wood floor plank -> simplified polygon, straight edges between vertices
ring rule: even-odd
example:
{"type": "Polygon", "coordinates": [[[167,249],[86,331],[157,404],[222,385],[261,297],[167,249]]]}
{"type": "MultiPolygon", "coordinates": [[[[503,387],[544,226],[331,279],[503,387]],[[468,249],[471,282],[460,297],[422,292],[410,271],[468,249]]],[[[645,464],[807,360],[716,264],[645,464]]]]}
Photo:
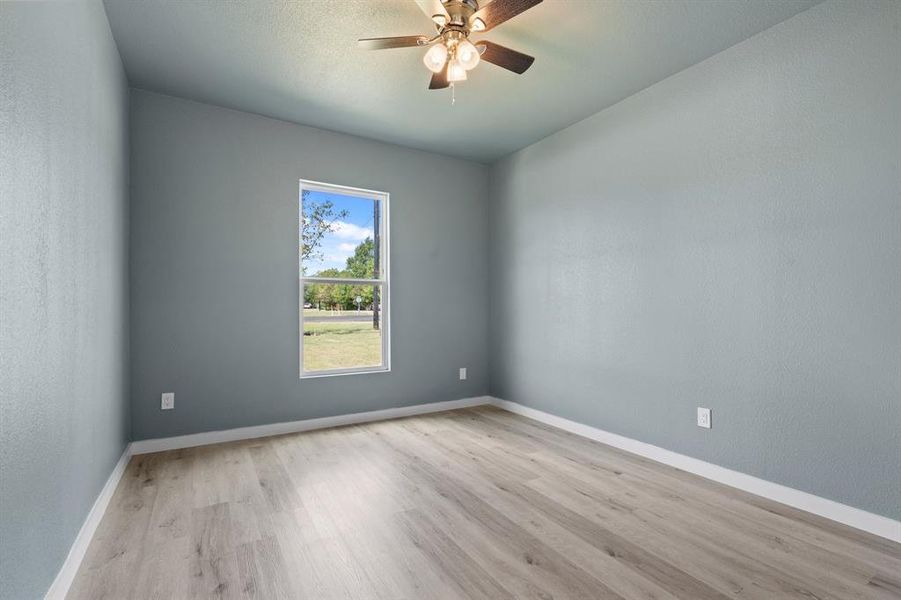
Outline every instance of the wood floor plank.
{"type": "Polygon", "coordinates": [[[188,587],[191,597],[206,598],[241,598],[239,583],[237,559],[233,540],[229,502],[222,502],[215,504],[193,509],[191,513],[193,527],[192,532],[193,553],[190,561],[191,567],[190,574],[191,578],[188,587]]]}
{"type": "Polygon", "coordinates": [[[884,573],[877,573],[870,578],[867,583],[868,587],[881,598],[896,598],[901,597],[901,578],[898,574],[892,575],[884,573]]]}
{"type": "Polygon", "coordinates": [[[274,600],[288,600],[294,597],[289,580],[289,572],[278,541],[273,537],[266,537],[255,542],[243,544],[237,548],[238,571],[238,586],[243,597],[247,599],[274,600]]]}
{"type": "Polygon", "coordinates": [[[524,598],[642,600],[811,600],[901,600],[901,545],[823,519],[494,408],[477,408],[138,456],[129,463],[69,592],[69,599],[311,599],[436,600],[524,598]]]}
{"type": "Polygon", "coordinates": [[[263,443],[247,448],[254,464],[259,485],[268,504],[270,509],[277,512],[295,509],[301,505],[301,501],[293,484],[290,476],[282,464],[275,450],[268,444],[263,443]]]}
{"type": "Polygon", "coordinates": [[[501,600],[508,599],[513,600],[514,596],[506,589],[477,562],[453,541],[451,537],[418,509],[401,513],[396,517],[402,528],[416,547],[422,550],[436,567],[446,574],[448,578],[465,596],[477,598],[491,598],[501,600]]]}

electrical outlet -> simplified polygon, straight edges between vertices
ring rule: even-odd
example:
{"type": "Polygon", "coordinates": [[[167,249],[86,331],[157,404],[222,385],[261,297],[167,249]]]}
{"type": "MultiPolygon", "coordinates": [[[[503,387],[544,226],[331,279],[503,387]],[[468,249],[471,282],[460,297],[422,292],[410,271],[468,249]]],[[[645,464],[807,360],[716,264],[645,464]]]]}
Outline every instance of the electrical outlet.
{"type": "Polygon", "coordinates": [[[697,425],[700,427],[709,429],[712,427],[711,416],[711,409],[707,408],[697,407],[697,425]]]}
{"type": "Polygon", "coordinates": [[[174,393],[163,393],[161,399],[161,410],[169,410],[174,409],[174,405],[175,397],[174,393]]]}
{"type": "Polygon", "coordinates": [[[459,379],[462,380],[466,380],[467,378],[467,369],[468,368],[464,367],[459,369],[459,379]]]}

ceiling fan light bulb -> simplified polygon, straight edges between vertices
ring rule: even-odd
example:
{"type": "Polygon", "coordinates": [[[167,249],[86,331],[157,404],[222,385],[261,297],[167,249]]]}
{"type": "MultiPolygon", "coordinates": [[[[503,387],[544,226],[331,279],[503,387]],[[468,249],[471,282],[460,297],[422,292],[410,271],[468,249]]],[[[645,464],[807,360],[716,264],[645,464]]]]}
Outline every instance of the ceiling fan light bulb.
{"type": "Polygon", "coordinates": [[[471,70],[480,62],[480,54],[474,45],[467,40],[462,40],[457,46],[455,55],[457,60],[465,70],[471,70]]]}
{"type": "Polygon", "coordinates": [[[447,60],[448,50],[444,44],[439,43],[432,46],[425,54],[423,58],[423,62],[428,69],[434,73],[438,73],[442,71],[447,60]]]}
{"type": "Polygon", "coordinates": [[[465,81],[467,77],[466,69],[456,60],[452,60],[448,65],[447,74],[447,81],[452,82],[465,81]]]}

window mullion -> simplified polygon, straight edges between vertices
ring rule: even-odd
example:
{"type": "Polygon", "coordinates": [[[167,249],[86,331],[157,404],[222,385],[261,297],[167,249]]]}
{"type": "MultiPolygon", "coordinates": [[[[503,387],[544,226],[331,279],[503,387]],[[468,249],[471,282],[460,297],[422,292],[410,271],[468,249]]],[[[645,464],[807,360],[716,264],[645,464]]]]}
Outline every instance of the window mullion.
{"type": "Polygon", "coordinates": [[[386,285],[389,283],[384,279],[361,279],[339,278],[304,277],[301,277],[301,282],[308,284],[314,284],[318,283],[323,284],[346,285],[360,285],[364,286],[379,285],[386,285]]]}

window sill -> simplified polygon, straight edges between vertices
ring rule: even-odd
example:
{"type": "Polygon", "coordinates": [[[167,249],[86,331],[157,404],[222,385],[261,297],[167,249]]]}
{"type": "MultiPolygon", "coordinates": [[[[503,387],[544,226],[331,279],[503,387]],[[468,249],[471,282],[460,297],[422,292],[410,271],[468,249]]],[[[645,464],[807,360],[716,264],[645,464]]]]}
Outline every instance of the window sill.
{"type": "Polygon", "coordinates": [[[392,370],[388,367],[383,367],[379,367],[352,369],[347,369],[323,371],[305,372],[300,375],[300,380],[320,378],[352,375],[360,375],[380,373],[388,373],[392,370]]]}

